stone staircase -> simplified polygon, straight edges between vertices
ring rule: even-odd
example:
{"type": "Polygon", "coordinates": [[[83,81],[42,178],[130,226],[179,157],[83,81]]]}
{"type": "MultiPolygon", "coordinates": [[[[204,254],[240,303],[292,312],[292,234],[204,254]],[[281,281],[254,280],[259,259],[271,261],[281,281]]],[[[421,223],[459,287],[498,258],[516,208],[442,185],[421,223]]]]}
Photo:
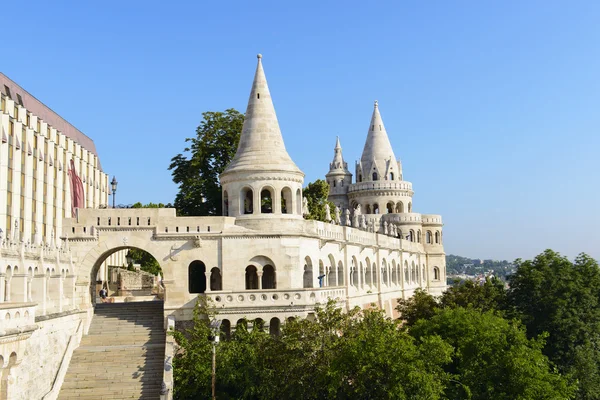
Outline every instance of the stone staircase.
{"type": "Polygon", "coordinates": [[[95,313],[88,334],[82,338],[80,346],[74,351],[65,379],[58,397],[59,400],[82,399],[159,399],[163,374],[165,347],[165,332],[163,326],[163,303],[158,300],[148,302],[138,302],[103,304],[96,304],[95,313]]]}

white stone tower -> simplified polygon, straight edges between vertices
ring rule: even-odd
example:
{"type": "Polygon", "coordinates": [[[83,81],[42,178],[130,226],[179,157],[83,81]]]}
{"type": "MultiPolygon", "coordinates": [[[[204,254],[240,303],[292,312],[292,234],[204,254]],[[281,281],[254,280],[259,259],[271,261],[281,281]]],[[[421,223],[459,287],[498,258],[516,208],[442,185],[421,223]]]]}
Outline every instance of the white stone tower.
{"type": "Polygon", "coordinates": [[[362,214],[403,213],[412,211],[412,200],[413,192],[411,183],[403,180],[401,162],[396,159],[381,117],[377,101],[375,101],[374,108],[368,133],[361,159],[356,165],[356,183],[351,186],[348,191],[349,202],[353,210],[360,204],[362,214]]]}
{"type": "Polygon", "coordinates": [[[247,218],[268,218],[274,215],[281,217],[286,215],[292,218],[302,218],[302,189],[304,174],[296,165],[286,151],[262,64],[262,57],[259,53],[257,67],[250,95],[237,151],[232,161],[220,176],[223,193],[223,214],[229,216],[247,218]]]}
{"type": "Polygon", "coordinates": [[[349,171],[346,163],[343,158],[339,137],[336,140],[336,144],[334,150],[334,156],[333,160],[330,164],[330,169],[326,176],[326,180],[329,186],[329,193],[328,200],[332,202],[342,210],[349,208],[349,204],[347,195],[349,187],[352,183],[352,175],[349,171]]]}

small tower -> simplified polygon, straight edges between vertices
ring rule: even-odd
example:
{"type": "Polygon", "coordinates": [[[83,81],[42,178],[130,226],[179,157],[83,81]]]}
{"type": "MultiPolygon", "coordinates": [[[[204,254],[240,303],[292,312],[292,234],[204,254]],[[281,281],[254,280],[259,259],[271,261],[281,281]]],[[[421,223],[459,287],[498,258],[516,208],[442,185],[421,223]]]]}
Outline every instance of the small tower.
{"type": "Polygon", "coordinates": [[[360,161],[356,163],[356,182],[348,188],[348,200],[351,208],[353,209],[360,205],[362,214],[394,214],[412,212],[412,200],[413,192],[411,183],[403,180],[402,165],[396,158],[387,134],[379,109],[378,102],[375,101],[366,141],[360,161]]]}
{"type": "Polygon", "coordinates": [[[302,219],[302,187],[304,174],[296,165],[287,152],[284,143],[261,61],[262,57],[259,53],[257,67],[249,99],[239,143],[235,156],[220,176],[223,193],[223,214],[234,217],[263,218],[286,215],[290,218],[302,219]]]}
{"type": "Polygon", "coordinates": [[[332,163],[330,163],[330,169],[326,176],[326,180],[329,186],[329,193],[328,200],[334,203],[338,207],[343,210],[349,207],[348,197],[347,196],[349,187],[352,183],[352,175],[349,171],[346,163],[343,158],[339,137],[336,140],[336,145],[334,149],[334,157],[332,163]]]}

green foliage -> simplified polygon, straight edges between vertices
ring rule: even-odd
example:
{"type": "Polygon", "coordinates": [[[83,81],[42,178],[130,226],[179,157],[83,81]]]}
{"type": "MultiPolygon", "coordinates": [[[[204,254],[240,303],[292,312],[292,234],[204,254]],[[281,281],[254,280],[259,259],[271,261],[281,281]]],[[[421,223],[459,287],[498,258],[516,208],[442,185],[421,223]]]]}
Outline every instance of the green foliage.
{"type": "Polygon", "coordinates": [[[507,309],[507,293],[503,282],[496,278],[487,278],[482,284],[469,280],[461,284],[449,288],[440,298],[440,304],[442,308],[470,307],[485,311],[502,311],[507,309]]]}
{"type": "Polygon", "coordinates": [[[316,220],[325,222],[326,211],[325,210],[325,205],[329,203],[331,215],[333,216],[335,205],[327,200],[329,192],[329,186],[325,180],[319,179],[309,184],[303,190],[303,197],[307,199],[310,214],[304,218],[309,219],[316,220]]]}
{"type": "Polygon", "coordinates": [[[549,336],[544,352],[559,368],[560,372],[572,374],[579,383],[578,399],[600,399],[600,270],[597,262],[585,254],[581,254],[572,262],[549,249],[531,261],[516,260],[518,268],[516,272],[510,279],[509,300],[520,314],[530,337],[534,337],[546,331],[549,336]]]}
{"type": "Polygon", "coordinates": [[[219,181],[219,175],[230,162],[235,155],[243,125],[244,115],[234,109],[228,109],[223,112],[204,112],[202,121],[196,131],[196,137],[185,139],[191,144],[185,148],[183,154],[179,154],[172,158],[169,168],[172,172],[173,181],[180,187],[176,196],[175,205],[180,215],[191,216],[222,215],[222,193],[219,181]]]}
{"type": "Polygon", "coordinates": [[[439,307],[438,303],[435,298],[419,287],[409,299],[399,299],[397,309],[401,316],[401,318],[407,326],[411,326],[421,319],[429,319],[435,315],[436,311],[439,307]]]}
{"type": "MultiPolygon", "coordinates": [[[[284,324],[279,336],[271,336],[255,326],[250,333],[241,327],[237,329],[230,340],[224,340],[217,346],[217,399],[334,399],[338,398],[369,399],[441,399],[448,377],[442,366],[450,361],[452,348],[438,337],[430,337],[417,341],[399,329],[397,321],[385,318],[382,312],[373,310],[343,312],[332,302],[317,310],[315,319],[294,319],[284,324]]],[[[205,304],[199,303],[195,312],[193,327],[190,331],[173,333],[180,349],[174,361],[175,399],[207,398],[210,392],[210,348],[208,321],[214,314],[205,304]]]]}
{"type": "Polygon", "coordinates": [[[153,203],[151,202],[147,204],[143,204],[140,202],[136,202],[130,207],[133,208],[173,208],[173,205],[169,203],[166,204],[162,203],[153,203]]]}
{"type": "Polygon", "coordinates": [[[517,321],[509,321],[493,313],[459,307],[439,310],[436,315],[429,319],[421,319],[408,331],[418,340],[434,337],[439,337],[454,348],[451,362],[445,366],[445,371],[452,377],[450,384],[446,386],[445,394],[448,399],[501,400],[568,399],[573,397],[574,388],[567,380],[552,369],[548,360],[541,352],[544,342],[543,337],[528,339],[523,327],[517,321]]]}

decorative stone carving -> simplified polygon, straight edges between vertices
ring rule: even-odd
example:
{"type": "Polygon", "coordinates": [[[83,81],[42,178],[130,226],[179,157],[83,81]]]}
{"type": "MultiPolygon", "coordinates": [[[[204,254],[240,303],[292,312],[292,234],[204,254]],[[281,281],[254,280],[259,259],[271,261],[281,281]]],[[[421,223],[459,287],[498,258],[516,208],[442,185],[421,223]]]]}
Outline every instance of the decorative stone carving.
{"type": "Polygon", "coordinates": [[[351,220],[350,211],[349,209],[345,209],[345,225],[347,226],[351,226],[352,224],[351,220]]]}
{"type": "Polygon", "coordinates": [[[308,216],[310,213],[308,205],[308,201],[306,197],[303,198],[302,207],[302,212],[303,216],[308,216]]]}
{"type": "Polygon", "coordinates": [[[336,206],[334,210],[334,220],[335,224],[340,225],[342,225],[340,216],[341,212],[340,208],[336,206]]]}
{"type": "Polygon", "coordinates": [[[387,221],[384,221],[383,224],[383,231],[384,235],[388,235],[388,225],[387,221]]]}
{"type": "Polygon", "coordinates": [[[325,221],[329,223],[331,223],[332,222],[330,208],[329,204],[326,203],[325,206],[325,213],[326,213],[325,217],[325,221]]]}

